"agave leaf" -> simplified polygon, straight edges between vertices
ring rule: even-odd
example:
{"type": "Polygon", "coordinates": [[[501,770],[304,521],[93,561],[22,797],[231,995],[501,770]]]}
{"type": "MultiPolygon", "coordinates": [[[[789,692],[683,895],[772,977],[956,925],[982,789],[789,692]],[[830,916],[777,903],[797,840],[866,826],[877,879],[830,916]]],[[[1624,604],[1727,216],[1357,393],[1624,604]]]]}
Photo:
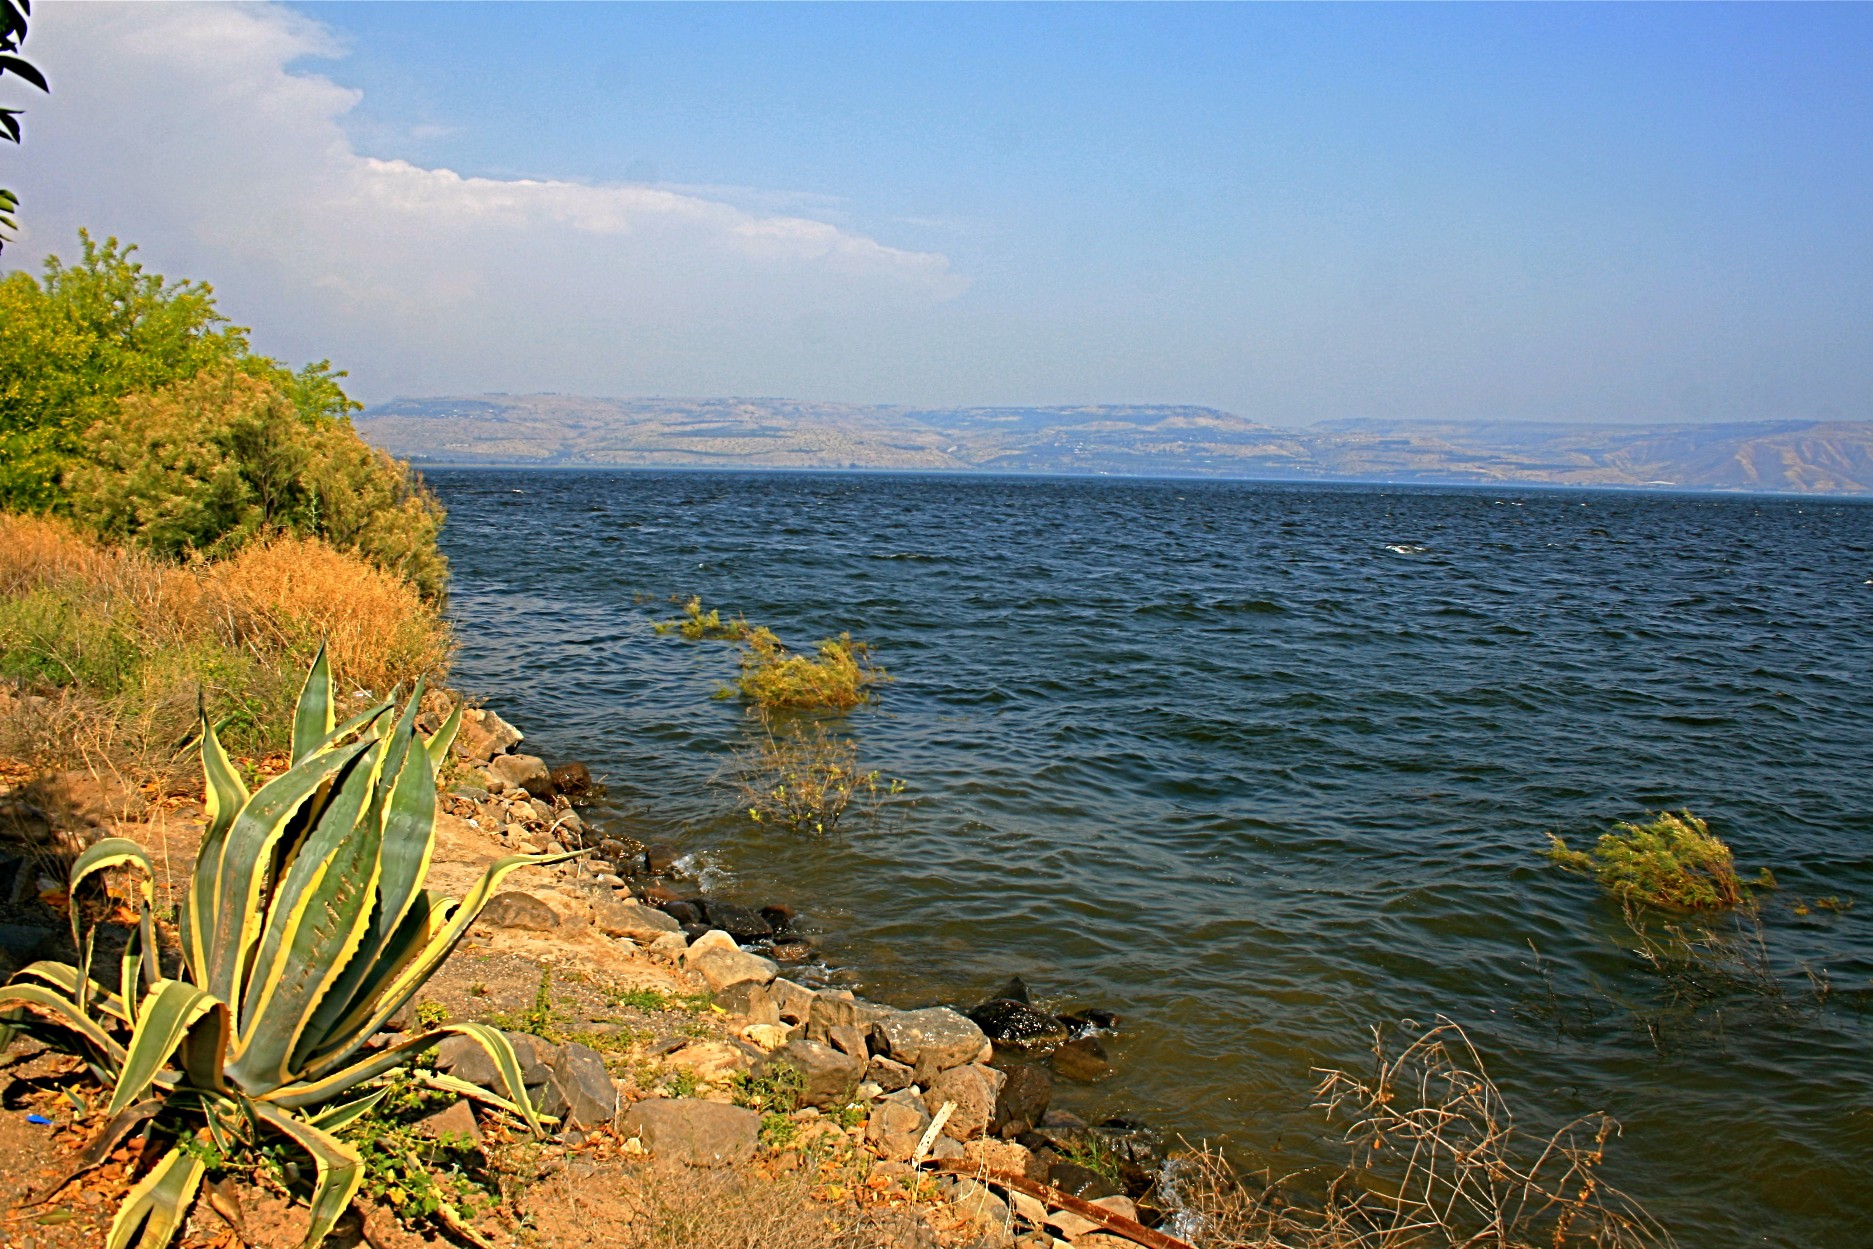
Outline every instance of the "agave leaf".
{"type": "Polygon", "coordinates": [[[111,1120],[87,1148],[78,1165],[34,1199],[22,1204],[37,1205],[47,1202],[73,1180],[100,1165],[122,1139],[138,1126],[160,1113],[165,1104],[163,1098],[150,1098],[130,1106],[111,1120]]]}
{"type": "MultiPolygon", "coordinates": [[[[524,1119],[526,1114],[518,1104],[473,1083],[448,1074],[418,1071],[413,1074],[415,1079],[427,1087],[450,1093],[491,1106],[524,1119]]],[[[559,1122],[558,1117],[536,1113],[536,1117],[542,1124],[559,1122]]]]}
{"type": "MultiPolygon", "coordinates": [[[[79,978],[78,970],[70,964],[49,960],[30,963],[18,971],[13,978],[16,982],[25,977],[35,978],[62,991],[75,1000],[78,994],[79,978]]],[[[112,994],[93,982],[86,994],[102,1012],[126,1023],[130,1021],[132,1008],[119,996],[112,994]]]]}
{"type": "Polygon", "coordinates": [[[141,869],[140,891],[146,904],[153,901],[153,870],[144,848],[133,840],[120,837],[108,837],[101,839],[83,851],[73,863],[68,879],[68,909],[74,946],[80,943],[78,911],[78,891],[81,883],[95,873],[119,866],[134,866],[141,869]]]}
{"type": "Polygon", "coordinates": [[[368,1092],[359,1098],[324,1109],[307,1121],[313,1126],[328,1132],[336,1132],[369,1111],[391,1091],[389,1085],[384,1085],[368,1092]]]}
{"type": "Polygon", "coordinates": [[[424,890],[386,946],[368,966],[362,956],[355,958],[316,1014],[292,1063],[296,1071],[314,1076],[344,1061],[375,1032],[376,1025],[371,1023],[384,989],[427,949],[431,941],[445,928],[456,902],[439,892],[424,890]]]}
{"type": "Polygon", "coordinates": [[[138,1023],[122,1063],[108,1111],[113,1117],[141,1098],[157,1077],[197,1020],[211,1009],[224,1005],[188,981],[164,980],[146,996],[137,1011],[138,1023]]]}
{"type": "Polygon", "coordinates": [[[77,1033],[108,1061],[104,1065],[113,1071],[120,1070],[125,1057],[125,1050],[85,1014],[75,1001],[41,985],[10,983],[0,987],[0,1009],[15,1006],[23,1007],[77,1033]]]}
{"type": "Polygon", "coordinates": [[[203,1176],[205,1165],[192,1154],[178,1146],[172,1149],[129,1192],[114,1218],[105,1249],[127,1249],[134,1240],[140,1249],[164,1249],[176,1232],[203,1176]]]}
{"type": "Polygon", "coordinates": [[[342,1021],[337,1030],[347,1035],[328,1052],[328,1056],[316,1058],[308,1075],[315,1076],[343,1058],[343,1054],[377,1031],[423,985],[460,942],[507,875],[522,867],[562,862],[588,853],[582,850],[550,855],[508,855],[491,865],[417,957],[411,960],[375,994],[372,1012],[364,1023],[353,1028],[351,1016],[342,1021]]]}
{"type": "Polygon", "coordinates": [[[406,1063],[410,1058],[451,1035],[463,1035],[475,1041],[494,1062],[513,1104],[537,1136],[543,1133],[527,1094],[518,1059],[508,1038],[496,1028],[480,1023],[458,1021],[406,1038],[349,1067],[319,1079],[284,1086],[258,1099],[264,1103],[290,1108],[321,1104],[372,1078],[406,1063]]]}
{"type": "MultiPolygon", "coordinates": [[[[361,742],[311,757],[259,788],[236,818],[224,840],[220,861],[207,883],[214,900],[202,933],[208,974],[203,987],[225,1002],[238,1001],[250,952],[261,933],[264,917],[261,907],[275,848],[297,810],[319,789],[374,743],[361,742]]],[[[203,877],[198,873],[194,888],[203,889],[203,877]]]]}
{"type": "Polygon", "coordinates": [[[256,1102],[251,1105],[259,1119],[291,1139],[313,1157],[317,1169],[311,1202],[311,1219],[302,1246],[306,1249],[316,1249],[347,1207],[363,1178],[363,1163],[358,1153],[339,1139],[273,1106],[256,1102]]]}
{"type": "Polygon", "coordinates": [[[233,1093],[226,1084],[224,1067],[232,1030],[232,1011],[223,1003],[216,1001],[213,1007],[195,1017],[182,1040],[179,1052],[180,1065],[189,1085],[196,1090],[217,1094],[230,1099],[233,1093]]]}
{"type": "MultiPolygon", "coordinates": [[[[126,940],[120,961],[120,997],[125,1004],[136,1000],[136,984],[142,961],[136,949],[142,932],[139,928],[126,940]]],[[[131,1015],[127,1022],[134,1028],[136,1020],[133,1006],[131,1015]]]]}
{"type": "Polygon", "coordinates": [[[406,749],[403,765],[384,804],[376,906],[370,911],[370,923],[355,954],[325,994],[302,1037],[291,1064],[295,1067],[328,1046],[334,1023],[348,1016],[364,985],[380,983],[389,969],[385,958],[408,949],[408,940],[398,943],[412,909],[422,894],[420,887],[428,872],[434,845],[435,786],[426,752],[406,749]]]}
{"type": "Polygon", "coordinates": [[[274,892],[250,979],[235,1015],[235,1049],[227,1065],[227,1075],[249,1093],[262,1093],[290,1079],[288,1060],[324,994],[357,949],[367,925],[379,875],[380,828],[370,818],[360,820],[375,784],[382,749],[376,748],[355,763],[274,892]]]}
{"type": "Polygon", "coordinates": [[[335,721],[335,701],[326,644],[322,643],[298,698],[291,734],[291,761],[296,766],[311,757],[333,732],[335,721]]]}
{"type": "Polygon", "coordinates": [[[426,743],[426,751],[430,758],[432,769],[435,774],[440,775],[463,719],[464,704],[458,700],[457,705],[436,733],[426,743]]]}
{"type": "Polygon", "coordinates": [[[357,714],[333,730],[324,741],[319,744],[319,749],[329,749],[344,742],[346,738],[353,734],[368,730],[383,714],[394,706],[394,701],[386,700],[357,714]]]}
{"type": "Polygon", "coordinates": [[[209,962],[206,943],[215,926],[210,912],[216,899],[216,884],[228,832],[250,796],[220,742],[215,728],[202,708],[201,759],[205,778],[204,829],[188,894],[180,911],[181,944],[192,978],[198,983],[207,983],[209,962]]]}

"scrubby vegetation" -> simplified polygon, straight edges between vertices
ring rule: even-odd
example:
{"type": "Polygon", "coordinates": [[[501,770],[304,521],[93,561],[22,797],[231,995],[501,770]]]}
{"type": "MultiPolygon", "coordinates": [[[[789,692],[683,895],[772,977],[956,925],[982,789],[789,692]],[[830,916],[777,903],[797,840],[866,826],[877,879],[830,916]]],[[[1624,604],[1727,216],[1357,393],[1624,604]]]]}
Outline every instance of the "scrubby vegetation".
{"type": "Polygon", "coordinates": [[[360,691],[374,699],[446,666],[451,645],[445,623],[410,583],[319,540],[280,535],[255,541],[222,560],[181,563],[91,540],[62,519],[0,515],[0,678],[11,679],[14,694],[0,690],[0,750],[53,763],[87,758],[148,771],[162,771],[191,736],[199,699],[204,700],[235,753],[258,755],[283,749],[301,674],[327,640],[340,698],[361,709],[360,691]]]}
{"type": "Polygon", "coordinates": [[[1663,811],[1646,824],[1623,822],[1599,838],[1592,852],[1573,851],[1562,838],[1550,834],[1549,858],[1562,866],[1594,875],[1610,895],[1627,907],[1643,906],[1682,911],[1719,911],[1748,903],[1749,892],[1737,875],[1730,847],[1710,833],[1706,823],[1686,811],[1676,815],[1663,811]]]}
{"type": "Polygon", "coordinates": [[[210,286],[144,272],[131,247],[81,234],[81,260],[74,266],[49,257],[41,280],[19,271],[0,278],[0,510],[61,514],[92,535],[169,557],[225,555],[256,539],[284,535],[322,540],[410,583],[431,601],[445,593],[447,569],[435,541],[443,516],[438,502],[405,465],[362,443],[347,418],[357,406],[339,386],[343,375],[324,361],[294,371],[252,350],[245,331],[218,312],[210,286]]]}
{"type": "Polygon", "coordinates": [[[1316,1090],[1316,1102],[1340,1128],[1352,1156],[1348,1169],[1317,1195],[1300,1190],[1293,1177],[1244,1179],[1214,1147],[1190,1148],[1173,1160],[1160,1183],[1165,1202],[1180,1211],[1171,1227],[1201,1249],[1448,1249],[1455,1246],[1488,1246],[1492,1249],[1662,1249],[1674,1240],[1643,1208],[1604,1182],[1599,1173],[1618,1125],[1606,1115],[1588,1115],[1546,1136],[1521,1128],[1465,1033],[1445,1022],[1388,1054],[1382,1035],[1374,1033],[1374,1071],[1369,1077],[1329,1071],[1316,1090]]]}

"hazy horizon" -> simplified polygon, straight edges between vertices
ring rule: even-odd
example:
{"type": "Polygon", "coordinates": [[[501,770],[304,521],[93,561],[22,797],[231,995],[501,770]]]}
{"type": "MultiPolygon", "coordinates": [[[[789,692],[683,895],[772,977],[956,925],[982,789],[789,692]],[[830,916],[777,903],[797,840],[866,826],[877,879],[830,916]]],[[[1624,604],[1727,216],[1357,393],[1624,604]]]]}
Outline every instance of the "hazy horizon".
{"type": "Polygon", "coordinates": [[[27,102],[23,147],[2,153],[23,229],[0,263],[34,270],[48,251],[70,257],[79,225],[139,243],[152,270],[209,281],[261,350],[295,361],[332,357],[362,400],[489,391],[637,395],[813,395],[817,401],[931,407],[1189,403],[1285,429],[1331,420],[1671,423],[1867,419],[1873,386],[1873,236],[1863,227],[1873,156],[1862,135],[1873,110],[1873,11],[1863,6],[857,6],[45,5],[36,10],[28,51],[54,89],[27,102]]]}

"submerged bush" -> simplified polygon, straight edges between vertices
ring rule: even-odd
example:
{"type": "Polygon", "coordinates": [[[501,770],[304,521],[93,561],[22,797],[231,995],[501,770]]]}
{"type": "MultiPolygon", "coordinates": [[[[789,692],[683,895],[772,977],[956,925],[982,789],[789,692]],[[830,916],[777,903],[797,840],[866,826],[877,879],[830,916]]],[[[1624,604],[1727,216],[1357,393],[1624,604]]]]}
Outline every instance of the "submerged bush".
{"type": "Polygon", "coordinates": [[[1609,894],[1627,906],[1639,905],[1685,911],[1712,911],[1738,906],[1748,900],[1748,893],[1737,874],[1730,848],[1687,810],[1677,815],[1663,811],[1647,824],[1620,822],[1613,831],[1602,835],[1591,852],[1573,851],[1562,838],[1550,834],[1549,858],[1562,866],[1594,875],[1609,894]]]}
{"type": "Polygon", "coordinates": [[[691,640],[713,640],[742,641],[750,634],[750,628],[744,619],[737,617],[725,623],[721,618],[719,608],[703,613],[700,596],[692,596],[684,605],[685,617],[655,624],[653,628],[659,635],[674,631],[691,640]]]}
{"type": "Polygon", "coordinates": [[[738,687],[742,696],[759,709],[798,709],[844,711],[871,701],[873,684],[890,678],[872,664],[869,646],[846,633],[817,643],[817,659],[789,651],[769,629],[762,625],[746,635],[738,687]]]}
{"type": "Polygon", "coordinates": [[[885,799],[902,792],[902,781],[882,781],[880,771],[861,768],[855,742],[830,735],[819,725],[797,728],[777,738],[769,729],[762,743],[736,757],[731,776],[743,809],[755,823],[824,835],[833,832],[852,809],[875,814],[885,799]]]}

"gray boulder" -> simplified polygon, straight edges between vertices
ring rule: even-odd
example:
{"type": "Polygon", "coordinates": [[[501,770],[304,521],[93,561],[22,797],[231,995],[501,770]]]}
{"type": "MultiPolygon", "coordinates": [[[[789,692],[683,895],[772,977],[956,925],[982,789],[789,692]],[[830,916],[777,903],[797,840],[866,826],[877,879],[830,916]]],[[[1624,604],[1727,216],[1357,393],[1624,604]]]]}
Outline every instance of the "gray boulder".
{"type": "Polygon", "coordinates": [[[558,927],[560,922],[558,916],[547,904],[530,894],[517,891],[505,891],[492,898],[477,918],[477,923],[491,927],[539,931],[550,931],[558,927]]]}
{"type": "Polygon", "coordinates": [[[550,773],[543,759],[536,756],[511,754],[498,756],[488,763],[488,773],[514,787],[524,788],[531,798],[548,798],[552,792],[550,773]]]}
{"type": "Polygon", "coordinates": [[[472,762],[484,764],[496,756],[504,754],[524,739],[524,735],[493,712],[485,709],[471,708],[464,711],[455,745],[455,750],[472,762]]]}
{"type": "Polygon", "coordinates": [[[612,896],[597,896],[592,899],[593,923],[608,936],[629,938],[634,941],[648,943],[666,933],[681,932],[681,925],[677,920],[660,911],[633,900],[622,900],[612,896]]]}
{"type": "Polygon", "coordinates": [[[812,1006],[817,995],[814,991],[785,978],[777,978],[769,986],[780,1020],[789,1024],[805,1024],[809,1020],[812,1006]]]}
{"type": "Polygon", "coordinates": [[[907,1088],[914,1082],[914,1069],[910,1067],[881,1056],[872,1056],[868,1063],[865,1079],[876,1084],[888,1093],[907,1088]]]}
{"type": "Polygon", "coordinates": [[[778,969],[772,961],[742,951],[727,933],[718,929],[706,932],[689,945],[682,957],[683,966],[700,974],[712,990],[718,992],[735,983],[751,981],[764,985],[775,979],[778,969]]]}
{"type": "Polygon", "coordinates": [[[1052,1092],[1052,1079],[1044,1068],[1029,1064],[1011,1066],[1004,1072],[1006,1079],[998,1094],[991,1129],[997,1135],[1010,1139],[1032,1130],[1041,1120],[1050,1105],[1052,1092]]]}
{"type": "Polygon", "coordinates": [[[886,1057],[931,1074],[973,1062],[988,1042],[982,1030],[971,1020],[949,1008],[934,1007],[913,1011],[889,1011],[873,1025],[873,1035],[881,1041],[886,1057]]]}
{"type": "MultiPolygon", "coordinates": [[[[479,1044],[466,1036],[453,1035],[440,1042],[437,1051],[437,1069],[483,1087],[501,1096],[507,1096],[507,1089],[493,1060],[479,1044]]],[[[542,1085],[552,1079],[558,1048],[531,1034],[509,1032],[504,1034],[514,1049],[520,1066],[523,1083],[529,1086],[542,1085]]]]}
{"type": "Polygon", "coordinates": [[[802,1105],[830,1109],[846,1105],[851,1101],[866,1069],[865,1061],[839,1051],[827,1045],[798,1038],[767,1055],[759,1062],[758,1071],[766,1074],[788,1066],[799,1073],[804,1085],[800,1100],[802,1105]]]}
{"type": "Polygon", "coordinates": [[[868,1116],[865,1138],[874,1153],[888,1161],[907,1161],[913,1157],[917,1145],[930,1120],[930,1116],[916,1096],[908,1091],[882,1098],[873,1103],[868,1116]]]}
{"type": "Polygon", "coordinates": [[[716,1002],[729,1016],[744,1020],[749,1024],[780,1024],[780,1018],[769,989],[752,980],[745,980],[728,986],[716,994],[716,1002]]]}
{"type": "Polygon", "coordinates": [[[589,1128],[608,1125],[614,1121],[618,1107],[618,1094],[601,1057],[597,1052],[581,1044],[569,1042],[560,1048],[552,1067],[553,1075],[567,1102],[571,1118],[581,1126],[589,1128]]]}
{"type": "Polygon", "coordinates": [[[835,1029],[847,1028],[868,1034],[873,1024],[894,1013],[891,1008],[857,999],[847,990],[823,990],[814,995],[806,1022],[808,1039],[827,1042],[835,1029]]]}
{"type": "Polygon", "coordinates": [[[959,1141],[966,1141],[982,1135],[993,1120],[997,1098],[1006,1078],[1002,1072],[983,1065],[971,1064],[945,1070],[934,1078],[923,1096],[924,1106],[934,1116],[944,1103],[954,1103],[954,1108],[943,1128],[944,1133],[959,1141]]]}
{"type": "Polygon", "coordinates": [[[744,1163],[753,1157],[758,1141],[760,1114],[750,1109],[695,1099],[655,1099],[636,1103],[624,1115],[622,1127],[627,1134],[637,1136],[655,1158],[697,1166],[723,1166],[744,1163]]]}

